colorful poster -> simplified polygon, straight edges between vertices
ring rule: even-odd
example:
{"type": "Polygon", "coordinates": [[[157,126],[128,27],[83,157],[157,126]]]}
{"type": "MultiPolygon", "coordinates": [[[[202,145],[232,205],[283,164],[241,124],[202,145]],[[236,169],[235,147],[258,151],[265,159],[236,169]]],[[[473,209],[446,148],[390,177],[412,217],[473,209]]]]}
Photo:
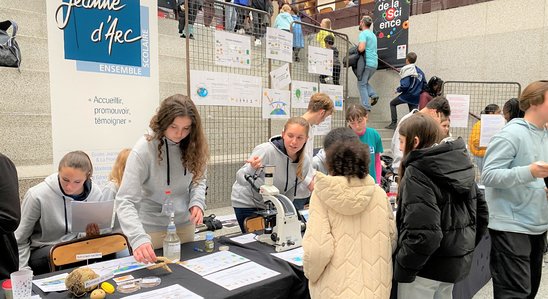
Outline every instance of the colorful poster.
{"type": "Polygon", "coordinates": [[[263,119],[285,119],[290,117],[290,91],[284,90],[267,89],[263,89],[262,106],[262,113],[263,119]]]}
{"type": "Polygon", "coordinates": [[[470,99],[470,95],[445,95],[450,105],[451,109],[451,127],[458,128],[468,128],[468,119],[470,99]]]}
{"type": "Polygon", "coordinates": [[[270,59],[274,59],[287,62],[292,63],[293,55],[293,34],[289,32],[271,27],[267,27],[266,38],[266,57],[270,59]]]}
{"type": "Polygon", "coordinates": [[[271,80],[272,87],[275,89],[282,89],[288,86],[291,82],[291,78],[289,68],[289,64],[287,63],[280,67],[270,72],[271,80]]]}
{"type": "Polygon", "coordinates": [[[318,47],[308,46],[308,72],[312,74],[319,74],[323,75],[332,76],[333,70],[333,50],[318,47]]]}
{"type": "Polygon", "coordinates": [[[191,98],[197,105],[228,106],[257,107],[261,107],[261,78],[258,77],[227,73],[191,70],[191,98]]]}
{"type": "Polygon", "coordinates": [[[49,71],[51,102],[53,157],[53,165],[57,165],[59,161],[67,152],[80,149],[90,154],[94,167],[94,181],[101,184],[107,181],[107,176],[118,153],[123,148],[132,147],[148,126],[149,121],[159,102],[157,2],[150,0],[101,2],[97,1],[83,2],[75,1],[52,0],[46,2],[46,21],[48,32],[49,71]]]}
{"type": "Polygon", "coordinates": [[[320,92],[327,94],[333,101],[334,103],[335,110],[339,110],[341,111],[343,110],[344,94],[343,86],[342,85],[320,84],[320,92]]]}
{"type": "Polygon", "coordinates": [[[409,28],[410,0],[376,0],[375,5],[373,30],[377,38],[378,58],[380,59],[378,68],[383,69],[389,67],[383,61],[394,67],[401,67],[405,65],[405,59],[407,51],[409,28]]]}
{"type": "Polygon", "coordinates": [[[291,88],[291,108],[301,108],[308,109],[308,104],[312,95],[318,92],[318,83],[302,81],[292,81],[291,88]]]}
{"type": "Polygon", "coordinates": [[[219,30],[215,30],[215,64],[223,66],[242,68],[250,69],[251,65],[251,41],[250,36],[227,32],[219,30]]]}

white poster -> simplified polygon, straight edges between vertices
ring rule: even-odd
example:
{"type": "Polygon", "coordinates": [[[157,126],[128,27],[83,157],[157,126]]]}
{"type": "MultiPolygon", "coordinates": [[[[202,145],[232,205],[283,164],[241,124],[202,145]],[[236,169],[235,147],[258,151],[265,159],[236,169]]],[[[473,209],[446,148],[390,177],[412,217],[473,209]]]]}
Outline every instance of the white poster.
{"type": "Polygon", "coordinates": [[[292,81],[291,88],[291,108],[301,108],[308,109],[308,104],[312,95],[318,92],[318,83],[302,81],[292,81]]]}
{"type": "Polygon", "coordinates": [[[498,114],[481,114],[480,133],[480,147],[487,147],[492,137],[496,134],[503,128],[506,123],[506,121],[502,115],[498,114]]]}
{"type": "Polygon", "coordinates": [[[344,86],[340,85],[320,84],[320,92],[327,94],[333,101],[335,110],[343,110],[344,94],[343,87],[344,86]]]}
{"type": "Polygon", "coordinates": [[[470,95],[447,95],[446,97],[449,103],[451,110],[451,127],[455,127],[466,128],[468,127],[468,119],[470,99],[470,95]]]}
{"type": "Polygon", "coordinates": [[[270,59],[274,59],[283,61],[291,63],[293,58],[293,34],[289,32],[271,27],[267,27],[266,38],[266,57],[270,59]]]}
{"type": "Polygon", "coordinates": [[[106,182],[107,176],[118,153],[122,148],[131,147],[145,131],[159,101],[158,50],[157,1],[147,0],[102,3],[98,1],[89,3],[84,7],[82,3],[73,1],[52,0],[46,2],[47,9],[48,49],[49,55],[53,154],[55,170],[59,161],[67,152],[75,150],[85,150],[90,156],[94,166],[94,181],[100,184],[106,182]]]}
{"type": "Polygon", "coordinates": [[[256,107],[261,107],[261,90],[262,86],[260,77],[249,76],[229,73],[202,71],[196,70],[191,70],[191,99],[198,105],[231,106],[256,107]]]}
{"type": "Polygon", "coordinates": [[[233,33],[217,30],[215,30],[215,64],[217,65],[250,69],[251,65],[251,41],[250,36],[233,33]]]}
{"type": "Polygon", "coordinates": [[[275,89],[283,89],[283,88],[288,86],[291,82],[291,78],[289,68],[289,64],[287,63],[280,67],[270,72],[271,80],[272,87],[275,89]]]}
{"type": "Polygon", "coordinates": [[[312,74],[319,74],[323,75],[332,76],[333,70],[333,50],[318,47],[308,46],[308,72],[312,74]]]}
{"type": "Polygon", "coordinates": [[[280,119],[285,119],[290,117],[290,91],[286,90],[263,89],[262,108],[262,117],[265,119],[273,118],[280,119]]]}
{"type": "Polygon", "coordinates": [[[331,130],[332,116],[329,116],[322,122],[316,126],[314,128],[314,132],[315,136],[324,136],[328,134],[331,130]]]}

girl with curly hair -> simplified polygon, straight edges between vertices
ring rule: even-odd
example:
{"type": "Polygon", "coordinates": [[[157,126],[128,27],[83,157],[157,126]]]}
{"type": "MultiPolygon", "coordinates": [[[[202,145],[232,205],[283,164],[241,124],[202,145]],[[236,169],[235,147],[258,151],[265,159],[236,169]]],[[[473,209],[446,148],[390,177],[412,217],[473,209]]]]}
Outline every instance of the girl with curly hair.
{"type": "Polygon", "coordinates": [[[208,147],[200,116],[196,107],[189,97],[177,94],[164,99],[150,122],[151,132],[142,137],[133,148],[128,158],[123,178],[116,199],[117,214],[123,231],[130,241],[135,259],[140,262],[153,262],[157,260],[153,249],[162,247],[163,237],[170,220],[170,215],[174,212],[174,221],[177,227],[177,232],[182,243],[193,241],[195,225],[202,223],[205,206],[206,180],[206,168],[209,157],[208,147]]]}

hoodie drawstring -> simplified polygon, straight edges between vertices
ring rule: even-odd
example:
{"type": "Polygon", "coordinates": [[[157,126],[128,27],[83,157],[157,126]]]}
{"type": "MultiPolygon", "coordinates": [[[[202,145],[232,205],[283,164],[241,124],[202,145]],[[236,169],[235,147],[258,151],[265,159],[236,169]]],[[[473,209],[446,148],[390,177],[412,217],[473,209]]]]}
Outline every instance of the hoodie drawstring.
{"type": "Polygon", "coordinates": [[[294,192],[294,197],[296,197],[297,193],[297,186],[298,182],[298,178],[297,175],[295,179],[294,192]]]}
{"type": "Polygon", "coordinates": [[[164,140],[166,147],[166,157],[167,167],[166,165],[167,171],[167,184],[169,187],[170,183],[170,166],[169,155],[169,151],[167,139],[164,139],[164,140]]]}
{"type": "Polygon", "coordinates": [[[284,192],[286,192],[288,187],[288,178],[289,172],[288,174],[289,168],[289,158],[287,158],[286,161],[286,180],[285,185],[284,192]]]}
{"type": "Polygon", "coordinates": [[[68,234],[68,223],[67,214],[66,201],[64,196],[62,196],[63,200],[64,210],[65,226],[65,234],[68,234]]]}

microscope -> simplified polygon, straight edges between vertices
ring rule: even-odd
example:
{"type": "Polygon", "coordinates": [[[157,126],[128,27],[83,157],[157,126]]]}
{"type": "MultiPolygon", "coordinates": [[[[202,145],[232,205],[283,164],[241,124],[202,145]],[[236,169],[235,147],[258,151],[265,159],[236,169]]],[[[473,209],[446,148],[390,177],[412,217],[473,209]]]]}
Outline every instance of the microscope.
{"type": "Polygon", "coordinates": [[[302,243],[301,226],[297,211],[290,199],[279,193],[279,191],[273,184],[273,178],[275,170],[275,166],[264,166],[265,179],[264,184],[258,190],[267,206],[267,210],[257,213],[265,218],[265,228],[264,233],[258,237],[258,241],[275,246],[275,251],[280,252],[300,247],[302,243]]]}

